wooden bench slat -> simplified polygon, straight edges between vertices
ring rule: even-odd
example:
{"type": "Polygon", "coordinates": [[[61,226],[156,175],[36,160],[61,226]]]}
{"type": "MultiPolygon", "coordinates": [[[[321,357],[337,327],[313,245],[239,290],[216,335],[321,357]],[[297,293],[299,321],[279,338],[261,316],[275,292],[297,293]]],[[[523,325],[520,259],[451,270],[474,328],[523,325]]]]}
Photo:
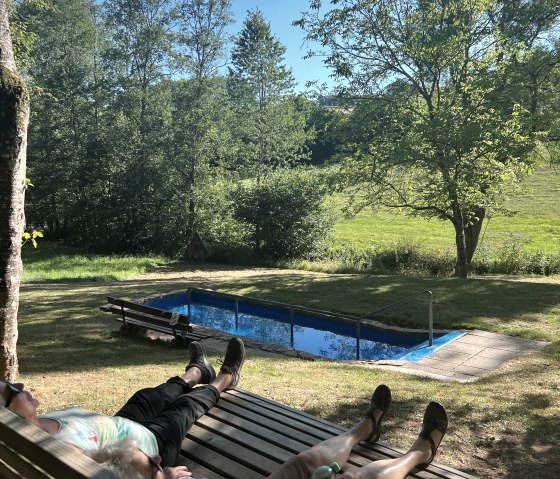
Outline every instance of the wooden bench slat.
{"type": "MultiPolygon", "coordinates": [[[[223,476],[189,459],[184,456],[180,456],[177,465],[185,465],[188,469],[193,475],[197,479],[225,479],[223,476]]],[[[190,440],[186,440],[187,442],[190,440]]]]}
{"type": "MultiPolygon", "coordinates": [[[[213,475],[207,473],[207,479],[218,479],[222,478],[229,479],[264,479],[266,475],[240,464],[235,461],[208,447],[206,447],[206,443],[202,444],[190,438],[193,436],[190,433],[183,442],[182,455],[213,472],[213,475]]],[[[193,475],[195,470],[193,467],[193,475]]]]}
{"type": "MultiPolygon", "coordinates": [[[[37,427],[28,423],[5,408],[0,408],[0,441],[10,445],[10,448],[25,457],[35,465],[54,477],[68,479],[119,479],[115,475],[104,469],[92,460],[69,446],[55,439],[37,427]]],[[[35,475],[31,475],[29,479],[35,479],[35,475]]]]}
{"type": "Polygon", "coordinates": [[[281,446],[288,451],[294,454],[301,452],[309,447],[306,443],[292,439],[278,432],[277,430],[265,427],[258,423],[252,422],[249,414],[244,417],[236,416],[230,414],[225,410],[215,407],[207,415],[210,417],[215,418],[223,424],[227,424],[246,432],[252,433],[260,438],[266,438],[273,444],[281,446]]]}
{"type": "Polygon", "coordinates": [[[109,303],[115,305],[119,309],[123,308],[143,313],[168,320],[168,321],[175,317],[179,320],[179,324],[189,324],[190,322],[189,316],[181,313],[174,313],[157,308],[152,307],[147,305],[108,296],[107,299],[109,303]]]}
{"type": "Polygon", "coordinates": [[[136,311],[132,309],[126,309],[122,310],[119,308],[112,306],[108,311],[122,318],[124,314],[124,320],[131,319],[141,321],[153,325],[165,327],[174,330],[183,332],[191,332],[193,327],[189,324],[179,323],[171,325],[168,319],[166,319],[136,311]]]}
{"type": "Polygon", "coordinates": [[[0,477],[3,479],[22,479],[23,476],[19,474],[16,472],[1,460],[0,461],[0,477]]]}
{"type": "Polygon", "coordinates": [[[270,459],[276,463],[282,463],[288,460],[293,454],[281,447],[258,436],[241,430],[226,424],[222,423],[211,417],[205,416],[196,423],[216,436],[222,436],[229,440],[242,445],[248,450],[253,451],[261,455],[262,458],[270,459]]]}
{"type": "MultiPolygon", "coordinates": [[[[0,442],[0,459],[5,467],[6,471],[6,475],[13,475],[13,477],[31,477],[39,479],[52,479],[52,476],[48,475],[43,471],[38,468],[20,454],[15,451],[4,442],[0,442]],[[18,476],[14,471],[19,471],[18,476]]],[[[0,477],[4,478],[4,473],[0,477]]]]}
{"type": "MultiPolygon", "coordinates": [[[[216,433],[196,424],[191,429],[186,437],[196,437],[197,440],[202,441],[210,448],[220,453],[223,457],[230,458],[235,458],[236,462],[261,474],[268,474],[277,468],[282,461],[275,461],[264,456],[262,453],[256,452],[251,444],[242,444],[238,443],[226,436],[216,433]]],[[[263,443],[263,448],[267,445],[263,443]]]]}
{"type": "MultiPolygon", "coordinates": [[[[289,426],[293,430],[295,434],[302,432],[312,437],[322,440],[327,438],[335,434],[339,434],[341,430],[334,430],[321,423],[315,424],[306,419],[305,422],[301,421],[288,414],[284,414],[280,411],[274,411],[270,409],[264,408],[259,404],[247,403],[247,409],[266,418],[266,420],[289,426]],[[334,431],[330,433],[329,429],[334,431]]],[[[224,399],[235,404],[240,405],[242,400],[236,397],[226,397],[224,399]]]]}

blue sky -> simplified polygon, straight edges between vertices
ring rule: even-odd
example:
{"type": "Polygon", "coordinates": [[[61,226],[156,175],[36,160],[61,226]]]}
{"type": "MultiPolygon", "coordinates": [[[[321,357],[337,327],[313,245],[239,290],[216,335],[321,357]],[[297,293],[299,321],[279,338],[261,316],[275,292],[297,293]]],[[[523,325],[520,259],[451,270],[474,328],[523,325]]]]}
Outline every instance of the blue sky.
{"type": "Polygon", "coordinates": [[[305,90],[305,82],[312,80],[318,80],[333,85],[333,81],[328,78],[329,70],[324,66],[319,58],[302,59],[308,49],[304,42],[304,32],[301,28],[292,26],[293,21],[301,18],[301,13],[307,10],[308,0],[232,0],[232,6],[235,19],[235,24],[229,29],[233,33],[238,33],[241,29],[248,10],[252,10],[258,7],[267,21],[270,23],[272,32],[286,48],[285,61],[286,65],[292,69],[294,76],[298,83],[297,90],[301,91],[305,90]]]}

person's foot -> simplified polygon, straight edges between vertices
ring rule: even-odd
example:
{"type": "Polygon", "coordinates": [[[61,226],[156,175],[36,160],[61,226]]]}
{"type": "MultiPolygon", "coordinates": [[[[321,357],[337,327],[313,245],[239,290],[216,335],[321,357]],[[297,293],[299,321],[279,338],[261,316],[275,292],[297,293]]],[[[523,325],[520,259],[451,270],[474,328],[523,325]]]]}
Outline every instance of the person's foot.
{"type": "Polygon", "coordinates": [[[241,339],[234,337],[229,341],[224,359],[220,369],[220,373],[232,374],[232,378],[230,383],[226,388],[235,388],[240,378],[240,373],[245,357],[245,348],[241,339]]]}
{"type": "Polygon", "coordinates": [[[391,392],[388,386],[382,384],[377,387],[372,396],[369,407],[364,416],[366,418],[370,418],[373,422],[373,429],[370,435],[366,439],[367,442],[375,442],[379,440],[380,434],[380,425],[383,418],[391,404],[391,392]]]}
{"type": "Polygon", "coordinates": [[[198,342],[194,341],[189,344],[190,356],[190,360],[185,370],[186,371],[194,367],[198,368],[201,373],[200,384],[208,384],[216,378],[216,374],[214,369],[209,362],[204,349],[198,342]]]}
{"type": "Polygon", "coordinates": [[[417,442],[427,441],[430,449],[426,453],[428,459],[424,462],[415,466],[419,469],[424,469],[429,466],[435,457],[437,450],[447,430],[448,424],[448,417],[444,407],[439,402],[431,401],[428,405],[425,411],[423,421],[422,428],[417,442]]]}

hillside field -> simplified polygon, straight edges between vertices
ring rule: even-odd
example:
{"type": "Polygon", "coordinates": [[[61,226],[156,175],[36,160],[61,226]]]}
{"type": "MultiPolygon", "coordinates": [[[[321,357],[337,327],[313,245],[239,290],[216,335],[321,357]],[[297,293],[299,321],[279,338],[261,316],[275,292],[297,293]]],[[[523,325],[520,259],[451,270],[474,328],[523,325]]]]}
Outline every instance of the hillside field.
{"type": "MultiPolygon", "coordinates": [[[[560,169],[549,167],[540,167],[526,180],[523,191],[512,196],[504,206],[513,214],[509,217],[498,213],[484,223],[480,247],[494,253],[505,245],[513,243],[529,251],[541,251],[547,253],[554,253],[560,251],[560,169]]],[[[334,228],[335,244],[340,246],[351,244],[358,248],[375,246],[381,249],[398,243],[413,244],[430,250],[454,252],[454,232],[450,222],[409,216],[402,211],[384,209],[377,212],[368,207],[352,218],[345,218],[341,210],[345,200],[341,195],[333,199],[338,218],[334,228]]]]}

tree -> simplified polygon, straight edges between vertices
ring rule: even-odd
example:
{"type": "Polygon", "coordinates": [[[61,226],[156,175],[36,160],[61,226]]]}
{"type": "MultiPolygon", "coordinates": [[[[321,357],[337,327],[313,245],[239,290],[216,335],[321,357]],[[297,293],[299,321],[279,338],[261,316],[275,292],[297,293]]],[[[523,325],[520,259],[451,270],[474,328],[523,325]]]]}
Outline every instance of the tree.
{"type": "Polygon", "coordinates": [[[0,113],[0,178],[0,378],[5,381],[14,381],[18,371],[16,347],[18,333],[17,324],[17,317],[19,301],[19,288],[22,269],[21,258],[21,242],[25,225],[24,206],[27,129],[29,114],[29,96],[24,82],[18,75],[12,47],[6,0],[0,0],[0,113]]]}
{"type": "Polygon", "coordinates": [[[28,167],[34,182],[41,185],[27,202],[31,205],[28,216],[28,222],[48,228],[49,238],[57,239],[69,234],[82,235],[94,242],[100,240],[98,224],[103,224],[96,215],[96,206],[103,198],[99,186],[107,184],[107,169],[99,152],[103,137],[100,124],[98,89],[96,83],[95,50],[97,46],[97,27],[93,15],[95,7],[87,0],[52,0],[47,11],[35,5],[21,5],[18,11],[26,20],[28,29],[36,38],[31,50],[31,59],[28,63],[27,73],[37,88],[33,89],[34,118],[29,129],[28,167]]]}
{"type": "Polygon", "coordinates": [[[205,184],[210,181],[216,169],[211,167],[212,162],[217,163],[228,129],[224,124],[224,119],[228,117],[226,110],[227,101],[224,97],[225,90],[223,81],[218,77],[218,71],[225,61],[226,27],[232,23],[230,0],[197,0],[183,3],[180,8],[179,23],[179,40],[182,54],[178,62],[189,76],[189,80],[176,85],[174,97],[173,126],[174,134],[173,162],[170,166],[177,176],[178,180],[175,191],[179,205],[186,205],[186,221],[178,227],[184,232],[182,236],[188,241],[199,227],[198,223],[199,197],[204,194],[205,184]]]}
{"type": "Polygon", "coordinates": [[[560,10],[556,0],[513,1],[479,0],[381,0],[374,2],[363,0],[340,0],[331,2],[334,8],[322,15],[320,0],[313,0],[307,13],[296,23],[306,30],[308,39],[320,42],[326,49],[326,63],[344,84],[344,93],[353,99],[352,132],[353,148],[347,152],[345,171],[350,182],[357,189],[358,207],[369,204],[403,208],[415,214],[449,221],[454,225],[457,252],[456,275],[466,277],[477,246],[482,223],[488,212],[499,208],[505,197],[531,169],[531,154],[543,128],[534,121],[540,107],[536,101],[540,81],[558,64],[553,49],[546,36],[554,32],[560,10]]]}
{"type": "Polygon", "coordinates": [[[236,134],[241,140],[239,155],[241,164],[240,168],[255,176],[258,182],[274,169],[296,163],[308,157],[304,147],[310,133],[306,131],[305,115],[299,110],[292,96],[294,81],[291,71],[284,65],[285,48],[272,33],[270,25],[264,18],[260,10],[249,11],[242,30],[235,40],[231,59],[232,65],[229,70],[229,86],[234,107],[238,113],[236,134]]]}

